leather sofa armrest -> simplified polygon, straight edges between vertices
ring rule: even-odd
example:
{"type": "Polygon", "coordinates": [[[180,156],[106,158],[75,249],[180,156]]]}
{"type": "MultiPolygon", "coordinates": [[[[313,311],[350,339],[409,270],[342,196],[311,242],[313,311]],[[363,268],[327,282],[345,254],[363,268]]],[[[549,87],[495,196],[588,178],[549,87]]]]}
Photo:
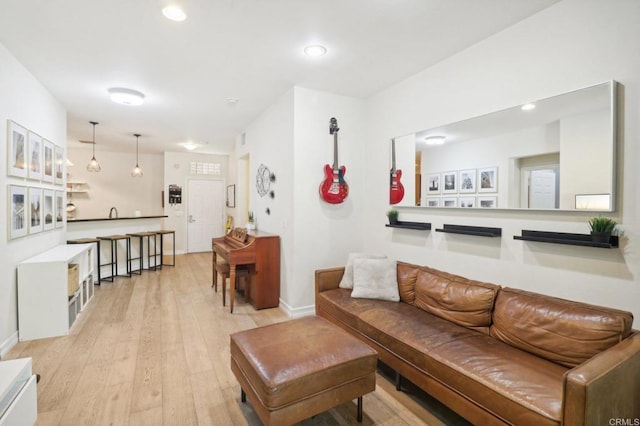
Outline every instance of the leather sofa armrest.
{"type": "Polygon", "coordinates": [[[338,288],[340,282],[344,273],[345,267],[338,267],[340,268],[335,268],[319,270],[315,270],[315,290],[316,294],[325,291],[333,289],[338,288]]]}
{"type": "Polygon", "coordinates": [[[640,401],[638,397],[640,393],[640,332],[637,332],[613,347],[597,355],[566,373],[564,382],[563,425],[597,425],[640,424],[640,401]]]}

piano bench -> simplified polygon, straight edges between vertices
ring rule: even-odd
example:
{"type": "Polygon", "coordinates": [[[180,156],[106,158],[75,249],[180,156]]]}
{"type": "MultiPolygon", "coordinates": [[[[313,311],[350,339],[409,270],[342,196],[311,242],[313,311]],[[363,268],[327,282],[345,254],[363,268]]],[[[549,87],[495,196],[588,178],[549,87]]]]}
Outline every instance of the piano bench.
{"type": "MultiPolygon", "coordinates": [[[[236,266],[236,282],[229,284],[237,287],[240,278],[243,278],[245,284],[244,291],[245,299],[248,300],[249,296],[250,287],[249,285],[250,281],[249,270],[247,266],[241,265],[236,266]]],[[[230,267],[229,263],[218,263],[216,264],[214,273],[220,274],[222,281],[222,292],[223,306],[226,306],[226,279],[230,277],[230,267]]],[[[217,293],[217,284],[214,289],[217,293]]],[[[233,308],[231,308],[231,313],[233,312],[233,308]]]]}

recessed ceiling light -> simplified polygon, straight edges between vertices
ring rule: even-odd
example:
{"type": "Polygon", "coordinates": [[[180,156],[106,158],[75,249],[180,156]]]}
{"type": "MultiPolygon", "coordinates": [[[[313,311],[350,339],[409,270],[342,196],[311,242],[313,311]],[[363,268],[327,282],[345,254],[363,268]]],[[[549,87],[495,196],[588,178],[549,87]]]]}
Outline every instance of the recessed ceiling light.
{"type": "Polygon", "coordinates": [[[445,143],[446,136],[429,136],[424,139],[426,144],[429,145],[441,145],[445,143]]]}
{"type": "Polygon", "coordinates": [[[174,5],[170,5],[163,8],[162,11],[163,15],[168,19],[178,22],[181,22],[185,20],[187,16],[185,12],[178,6],[174,5]]]}
{"type": "Polygon", "coordinates": [[[130,89],[124,88],[109,88],[108,91],[110,95],[111,100],[117,103],[134,106],[141,105],[144,101],[145,95],[138,91],[130,89]]]}
{"type": "Polygon", "coordinates": [[[324,55],[327,51],[326,47],[325,47],[321,45],[309,45],[304,48],[304,52],[307,56],[314,57],[319,57],[324,55]]]}
{"type": "Polygon", "coordinates": [[[533,103],[528,103],[523,105],[522,104],[521,109],[524,111],[528,111],[532,110],[536,108],[536,105],[533,103]]]}

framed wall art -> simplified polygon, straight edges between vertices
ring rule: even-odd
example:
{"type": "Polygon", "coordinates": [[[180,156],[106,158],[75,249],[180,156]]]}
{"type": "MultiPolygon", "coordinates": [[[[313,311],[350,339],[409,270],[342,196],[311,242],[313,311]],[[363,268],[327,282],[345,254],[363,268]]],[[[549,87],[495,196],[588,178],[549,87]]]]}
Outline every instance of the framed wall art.
{"type": "Polygon", "coordinates": [[[426,203],[427,207],[440,207],[440,197],[427,197],[426,199],[426,203]]]}
{"type": "Polygon", "coordinates": [[[442,173],[442,194],[454,194],[458,192],[457,179],[457,172],[453,171],[451,172],[446,172],[442,173]]]}
{"type": "Polygon", "coordinates": [[[441,201],[441,207],[457,207],[458,205],[458,199],[455,197],[443,197],[441,201]]]}
{"type": "Polygon", "coordinates": [[[9,189],[8,193],[9,197],[8,207],[9,227],[9,239],[15,239],[26,235],[28,228],[26,209],[27,201],[27,188],[23,186],[13,185],[9,185],[9,189]]]}
{"type": "Polygon", "coordinates": [[[43,174],[43,161],[42,138],[37,134],[30,131],[28,133],[28,156],[27,160],[28,170],[28,178],[31,179],[41,181],[43,174]]]}
{"type": "Polygon", "coordinates": [[[459,171],[459,193],[476,193],[476,169],[470,169],[468,170],[463,170],[459,171]]]}
{"type": "Polygon", "coordinates": [[[235,208],[235,184],[231,185],[227,185],[227,192],[226,207],[231,208],[235,208]]]}
{"type": "Polygon", "coordinates": [[[477,200],[478,207],[481,208],[497,208],[497,197],[495,196],[484,196],[480,197],[480,195],[477,200]]]}
{"type": "Polygon", "coordinates": [[[478,169],[479,183],[478,188],[478,192],[497,192],[498,167],[490,167],[486,168],[478,169]]]}
{"type": "Polygon", "coordinates": [[[31,234],[42,232],[43,228],[43,205],[42,196],[43,192],[41,188],[28,188],[28,195],[29,227],[28,233],[31,234]]]}
{"type": "Polygon", "coordinates": [[[54,180],[55,184],[62,185],[63,181],[64,169],[64,157],[62,148],[58,147],[59,146],[54,146],[54,180]]]}
{"type": "Polygon", "coordinates": [[[54,145],[52,142],[45,139],[43,142],[43,173],[42,180],[45,182],[49,182],[54,183],[54,145]]]}
{"type": "Polygon", "coordinates": [[[476,206],[476,197],[474,196],[466,196],[464,197],[460,197],[459,200],[459,207],[464,208],[475,208],[476,206]]]}
{"type": "Polygon", "coordinates": [[[55,215],[55,227],[58,228],[63,227],[64,222],[64,214],[65,210],[64,199],[64,192],[60,191],[55,191],[55,209],[54,207],[55,215]]]}
{"type": "Polygon", "coordinates": [[[429,174],[427,177],[427,195],[431,195],[440,194],[441,190],[440,183],[440,175],[441,174],[438,173],[434,174],[429,174]]]}
{"type": "Polygon", "coordinates": [[[43,231],[54,229],[55,225],[54,220],[54,211],[55,205],[54,192],[53,190],[45,189],[43,192],[43,231]]]}
{"type": "Polygon", "coordinates": [[[18,124],[8,119],[7,128],[8,129],[7,142],[8,149],[7,156],[7,172],[9,176],[23,177],[23,178],[27,176],[27,164],[26,160],[27,156],[27,130],[18,124]]]}

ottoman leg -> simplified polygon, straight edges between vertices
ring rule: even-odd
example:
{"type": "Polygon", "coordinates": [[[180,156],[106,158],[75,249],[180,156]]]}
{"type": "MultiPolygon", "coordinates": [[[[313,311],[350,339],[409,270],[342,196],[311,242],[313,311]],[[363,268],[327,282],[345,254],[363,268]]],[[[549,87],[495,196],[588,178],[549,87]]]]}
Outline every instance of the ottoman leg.
{"type": "Polygon", "coordinates": [[[246,402],[246,394],[242,388],[241,390],[241,402],[244,403],[246,402]]]}
{"type": "Polygon", "coordinates": [[[362,405],[363,403],[363,397],[361,396],[357,398],[357,421],[358,423],[362,423],[363,413],[362,405]]]}

